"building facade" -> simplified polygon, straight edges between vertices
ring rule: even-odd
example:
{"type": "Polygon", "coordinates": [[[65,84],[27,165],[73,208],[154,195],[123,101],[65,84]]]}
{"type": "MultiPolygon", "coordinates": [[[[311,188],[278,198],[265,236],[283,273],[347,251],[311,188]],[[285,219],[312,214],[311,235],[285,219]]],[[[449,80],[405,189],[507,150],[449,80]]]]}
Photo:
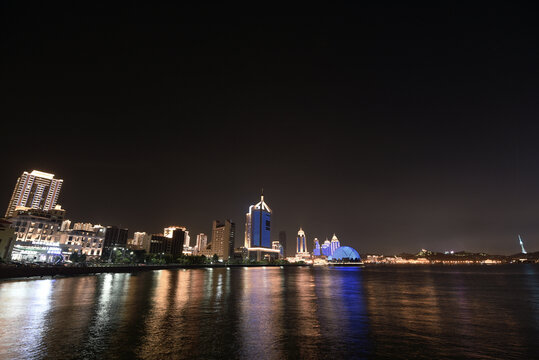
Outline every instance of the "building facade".
{"type": "Polygon", "coordinates": [[[5,215],[6,219],[15,215],[15,211],[17,207],[23,207],[35,209],[45,210],[45,211],[54,209],[57,203],[61,188],[63,183],[63,179],[54,179],[54,174],[34,170],[30,173],[24,171],[17,181],[5,215]]]}

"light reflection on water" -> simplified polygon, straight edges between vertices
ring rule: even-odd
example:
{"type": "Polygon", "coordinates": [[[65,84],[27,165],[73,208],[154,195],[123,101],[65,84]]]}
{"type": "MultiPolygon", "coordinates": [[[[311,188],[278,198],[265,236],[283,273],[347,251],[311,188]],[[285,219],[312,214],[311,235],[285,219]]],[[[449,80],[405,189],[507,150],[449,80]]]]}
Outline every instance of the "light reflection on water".
{"type": "Polygon", "coordinates": [[[282,268],[278,267],[215,269],[167,270],[137,274],[118,274],[38,280],[0,281],[0,359],[166,359],[218,359],[222,358],[273,359],[412,358],[537,358],[536,341],[539,337],[539,290],[538,267],[532,265],[507,267],[448,267],[282,268]]]}

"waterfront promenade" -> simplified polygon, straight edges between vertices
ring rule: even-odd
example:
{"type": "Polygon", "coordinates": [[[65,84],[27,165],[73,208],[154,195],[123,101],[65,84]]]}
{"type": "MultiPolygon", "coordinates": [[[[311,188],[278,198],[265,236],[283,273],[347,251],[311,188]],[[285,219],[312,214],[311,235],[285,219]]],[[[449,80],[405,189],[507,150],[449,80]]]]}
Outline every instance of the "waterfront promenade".
{"type": "Polygon", "coordinates": [[[114,264],[110,265],[82,266],[0,266],[0,279],[19,278],[53,276],[61,276],[84,275],[104,273],[134,273],[167,269],[186,269],[207,268],[264,267],[287,267],[310,266],[306,264],[203,264],[183,265],[179,264],[155,265],[123,265],[114,264]]]}

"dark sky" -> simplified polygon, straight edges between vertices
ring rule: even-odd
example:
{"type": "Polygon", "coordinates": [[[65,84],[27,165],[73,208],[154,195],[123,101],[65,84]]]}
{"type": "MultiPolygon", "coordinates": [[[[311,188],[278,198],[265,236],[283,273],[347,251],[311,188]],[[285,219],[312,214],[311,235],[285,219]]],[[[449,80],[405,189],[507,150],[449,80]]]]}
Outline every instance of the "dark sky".
{"type": "Polygon", "coordinates": [[[1,10],[1,116],[2,162],[0,202],[7,205],[18,175],[34,169],[50,172],[65,180],[60,199],[71,220],[129,227],[130,231],[158,232],[170,224],[187,225],[192,234],[211,231],[211,220],[230,218],[237,224],[237,246],[243,243],[245,211],[258,200],[261,186],[273,211],[272,237],[277,238],[279,230],[286,230],[291,247],[300,224],[306,230],[310,248],[314,237],[321,239],[336,233],[343,243],[364,252],[415,252],[420,249],[484,251],[509,255],[519,251],[517,234],[521,234],[529,251],[539,251],[539,65],[537,8],[505,2],[490,2],[488,7],[472,7],[451,2],[424,7],[384,4],[376,6],[308,9],[312,16],[292,15],[292,9],[198,8],[133,3],[125,6],[87,2],[66,7],[47,2],[31,7],[25,3],[5,1],[1,10]]]}

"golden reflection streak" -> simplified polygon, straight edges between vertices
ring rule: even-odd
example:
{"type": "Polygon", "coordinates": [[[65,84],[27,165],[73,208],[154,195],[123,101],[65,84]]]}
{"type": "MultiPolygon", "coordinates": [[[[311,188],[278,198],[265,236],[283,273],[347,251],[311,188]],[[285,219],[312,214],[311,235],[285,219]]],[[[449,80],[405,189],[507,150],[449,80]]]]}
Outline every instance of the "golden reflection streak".
{"type": "Polygon", "coordinates": [[[44,345],[41,343],[46,324],[45,318],[51,307],[51,296],[54,280],[35,280],[33,281],[16,281],[5,284],[1,284],[2,293],[10,294],[8,297],[0,296],[2,306],[10,310],[0,312],[0,319],[2,324],[11,323],[20,324],[13,333],[14,328],[10,326],[10,332],[2,330],[5,326],[0,326],[0,354],[2,358],[30,358],[39,356],[42,352],[41,347],[44,345]]]}
{"type": "Polygon", "coordinates": [[[242,288],[239,300],[240,305],[240,337],[241,348],[239,352],[242,358],[251,359],[263,358],[268,359],[281,359],[285,356],[279,340],[282,325],[280,322],[283,316],[282,273],[280,268],[249,268],[245,267],[242,276],[242,288]]]}
{"type": "Polygon", "coordinates": [[[298,323],[297,330],[298,334],[299,356],[303,359],[316,359],[320,356],[319,351],[320,342],[324,340],[321,337],[320,323],[318,319],[319,300],[316,291],[315,279],[311,268],[299,268],[295,284],[298,294],[297,298],[298,302],[297,308],[301,310],[301,314],[299,314],[297,319],[298,323]]]}

